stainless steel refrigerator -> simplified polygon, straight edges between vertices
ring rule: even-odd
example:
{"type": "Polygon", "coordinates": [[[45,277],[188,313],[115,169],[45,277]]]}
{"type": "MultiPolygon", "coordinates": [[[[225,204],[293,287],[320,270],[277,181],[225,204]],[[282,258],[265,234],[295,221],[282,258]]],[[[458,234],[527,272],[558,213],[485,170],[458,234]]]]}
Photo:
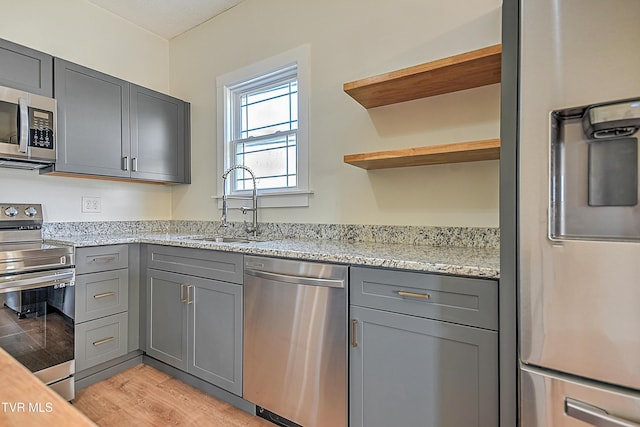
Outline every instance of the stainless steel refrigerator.
{"type": "Polygon", "coordinates": [[[640,426],[640,213],[638,175],[638,143],[640,120],[640,0],[520,0],[520,59],[518,215],[518,260],[520,387],[520,421],[522,427],[640,426]]]}

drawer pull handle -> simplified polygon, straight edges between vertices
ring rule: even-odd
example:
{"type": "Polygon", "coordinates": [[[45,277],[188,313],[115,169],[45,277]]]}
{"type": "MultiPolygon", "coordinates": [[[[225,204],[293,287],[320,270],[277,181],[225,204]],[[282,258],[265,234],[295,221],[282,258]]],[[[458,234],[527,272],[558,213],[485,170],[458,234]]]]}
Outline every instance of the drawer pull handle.
{"type": "Polygon", "coordinates": [[[351,343],[353,348],[357,348],[358,347],[357,336],[357,329],[358,321],[357,319],[353,319],[352,322],[352,332],[351,337],[352,335],[352,341],[351,343]]]}
{"type": "Polygon", "coordinates": [[[180,302],[184,303],[188,303],[188,296],[189,298],[188,288],[192,285],[185,284],[181,284],[180,287],[180,302]],[[185,291],[186,289],[186,293],[185,291]]]}
{"type": "Polygon", "coordinates": [[[95,257],[89,262],[111,262],[116,260],[116,257],[114,256],[104,256],[102,257],[95,257]]]}
{"type": "Polygon", "coordinates": [[[116,292],[112,291],[111,292],[107,292],[99,294],[93,296],[94,299],[98,299],[108,297],[117,295],[116,294],[116,292]]]}
{"type": "Polygon", "coordinates": [[[99,346],[101,345],[112,341],[115,340],[115,337],[109,337],[98,341],[92,342],[93,346],[99,346]]]}
{"type": "Polygon", "coordinates": [[[430,295],[428,294],[424,294],[409,292],[403,291],[397,290],[399,291],[395,291],[400,297],[404,297],[417,298],[426,300],[430,299],[430,295]]]}
{"type": "Polygon", "coordinates": [[[191,297],[191,289],[195,288],[194,287],[193,285],[188,285],[187,288],[187,304],[193,304],[193,300],[191,297]]]}

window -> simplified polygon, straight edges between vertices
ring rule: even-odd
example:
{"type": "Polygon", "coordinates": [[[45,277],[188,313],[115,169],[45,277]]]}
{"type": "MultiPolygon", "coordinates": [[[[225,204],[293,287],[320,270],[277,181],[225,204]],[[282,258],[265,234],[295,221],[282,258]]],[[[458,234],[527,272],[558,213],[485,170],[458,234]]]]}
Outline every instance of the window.
{"type": "MultiPolygon", "coordinates": [[[[308,48],[304,46],[220,77],[217,80],[219,102],[218,107],[218,194],[222,194],[222,173],[231,166],[238,164],[251,168],[255,175],[261,206],[307,206],[308,202],[307,137],[308,111],[307,93],[308,81],[307,74],[308,48]]],[[[243,169],[236,169],[230,173],[226,181],[228,194],[243,194],[251,191],[253,186],[250,174],[243,169]]]]}

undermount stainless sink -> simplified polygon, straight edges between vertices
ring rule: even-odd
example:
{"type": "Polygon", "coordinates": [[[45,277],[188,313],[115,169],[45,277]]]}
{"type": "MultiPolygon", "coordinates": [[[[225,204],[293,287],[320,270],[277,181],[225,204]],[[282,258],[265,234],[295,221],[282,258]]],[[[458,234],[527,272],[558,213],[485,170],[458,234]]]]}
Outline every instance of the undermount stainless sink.
{"type": "Polygon", "coordinates": [[[239,237],[221,236],[199,236],[197,237],[191,237],[190,240],[199,240],[220,243],[251,243],[258,242],[263,240],[256,238],[239,237]]]}
{"type": "Polygon", "coordinates": [[[215,242],[220,243],[249,243],[252,241],[248,239],[240,237],[232,237],[218,236],[214,236],[216,237],[211,237],[203,238],[202,240],[215,242]]]}

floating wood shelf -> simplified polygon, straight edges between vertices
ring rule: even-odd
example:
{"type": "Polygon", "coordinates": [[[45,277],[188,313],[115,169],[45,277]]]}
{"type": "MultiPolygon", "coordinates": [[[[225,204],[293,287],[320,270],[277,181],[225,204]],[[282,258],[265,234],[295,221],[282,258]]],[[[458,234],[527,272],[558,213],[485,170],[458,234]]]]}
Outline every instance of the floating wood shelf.
{"type": "Polygon", "coordinates": [[[501,82],[501,58],[502,48],[499,44],[395,71],[347,83],[343,85],[343,90],[366,108],[371,108],[453,92],[501,82]]]}
{"type": "Polygon", "coordinates": [[[367,170],[439,164],[468,162],[488,160],[496,160],[500,158],[500,139],[495,139],[485,140],[412,148],[368,153],[345,155],[344,162],[367,170]]]}

